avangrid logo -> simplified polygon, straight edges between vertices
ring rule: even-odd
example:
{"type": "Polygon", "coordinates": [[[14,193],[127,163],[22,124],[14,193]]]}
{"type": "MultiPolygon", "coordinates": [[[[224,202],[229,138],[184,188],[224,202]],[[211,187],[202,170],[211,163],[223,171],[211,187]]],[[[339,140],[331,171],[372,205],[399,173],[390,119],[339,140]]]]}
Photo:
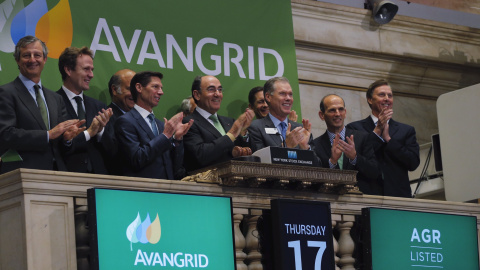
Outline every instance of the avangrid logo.
{"type": "Polygon", "coordinates": [[[49,57],[58,59],[61,53],[65,48],[70,46],[73,38],[73,28],[71,10],[68,0],[61,0],[50,10],[48,11],[47,0],[34,0],[27,6],[24,5],[24,0],[7,0],[0,4],[0,13],[3,18],[0,18],[0,50],[6,53],[13,52],[16,44],[21,38],[27,35],[35,36],[45,42],[49,50],[49,57]]]}
{"type": "Polygon", "coordinates": [[[126,235],[130,243],[130,247],[132,251],[132,244],[139,242],[143,244],[149,243],[151,244],[155,244],[159,242],[161,235],[161,227],[158,212],[155,219],[152,223],[148,212],[144,221],[142,223],[140,216],[139,211],[136,218],[129,226],[126,231],[126,235]]]}

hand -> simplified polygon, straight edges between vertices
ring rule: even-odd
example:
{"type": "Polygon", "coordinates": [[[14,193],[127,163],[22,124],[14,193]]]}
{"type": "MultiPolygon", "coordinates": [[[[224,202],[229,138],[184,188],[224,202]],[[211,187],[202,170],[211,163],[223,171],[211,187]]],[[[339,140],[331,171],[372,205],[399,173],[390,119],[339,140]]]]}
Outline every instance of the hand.
{"type": "Polygon", "coordinates": [[[293,110],[292,109],[288,116],[288,118],[290,121],[297,122],[298,117],[295,111],[293,110]]]}
{"type": "Polygon", "coordinates": [[[389,142],[391,138],[389,134],[389,126],[388,122],[387,122],[384,128],[382,133],[382,137],[385,141],[386,142],[388,143],[389,142]]]}
{"type": "Polygon", "coordinates": [[[378,121],[374,131],[378,136],[382,136],[382,133],[385,127],[385,126],[392,117],[393,115],[393,110],[391,109],[382,109],[382,110],[378,116],[378,121]]]}
{"type": "Polygon", "coordinates": [[[95,118],[99,121],[100,126],[100,130],[97,132],[101,132],[105,126],[106,126],[109,121],[109,120],[113,114],[113,112],[111,108],[106,109],[108,110],[102,109],[95,118]]]}
{"type": "Polygon", "coordinates": [[[342,151],[339,146],[340,139],[340,135],[337,133],[334,139],[331,150],[331,156],[330,161],[332,164],[336,164],[338,163],[338,159],[341,157],[342,151]]]}
{"type": "Polygon", "coordinates": [[[64,141],[69,141],[76,137],[77,136],[87,128],[85,126],[81,127],[81,126],[85,124],[86,120],[82,120],[80,121],[79,121],[75,124],[70,126],[64,133],[63,136],[64,141]]]}
{"type": "MultiPolygon", "coordinates": [[[[50,141],[51,140],[53,140],[57,138],[65,132],[69,127],[78,123],[80,121],[77,119],[71,119],[58,124],[58,125],[48,131],[50,141]]],[[[85,123],[84,119],[83,122],[84,123],[85,123]]]]}
{"type": "Polygon", "coordinates": [[[309,142],[311,133],[311,124],[308,119],[302,119],[303,126],[304,130],[304,138],[299,144],[300,148],[305,150],[310,148],[309,142]]]}
{"type": "Polygon", "coordinates": [[[305,132],[306,130],[302,127],[296,127],[295,129],[291,130],[291,125],[289,122],[286,132],[286,136],[285,141],[286,147],[291,148],[293,148],[297,146],[301,142],[305,139],[305,132]]]}
{"type": "Polygon", "coordinates": [[[252,109],[247,108],[245,112],[233,123],[232,128],[227,132],[232,134],[235,138],[239,136],[242,131],[250,126],[252,119],[253,121],[254,113],[252,109]]]}
{"type": "Polygon", "coordinates": [[[192,125],[193,125],[194,121],[193,119],[190,119],[188,123],[182,124],[182,122],[179,123],[176,128],[175,133],[175,139],[178,140],[182,140],[184,135],[186,134],[192,125]]]}
{"type": "Polygon", "coordinates": [[[108,110],[102,109],[102,111],[97,113],[99,114],[98,115],[94,117],[91,124],[87,130],[91,138],[92,138],[102,131],[103,129],[107,124],[110,118],[113,114],[113,112],[111,108],[106,109],[108,110]]]}
{"type": "Polygon", "coordinates": [[[338,144],[339,148],[345,155],[345,156],[351,160],[354,160],[357,154],[356,153],[354,141],[354,137],[352,134],[349,138],[347,135],[346,140],[347,142],[340,140],[339,140],[338,144]]]}
{"type": "MultiPolygon", "coordinates": [[[[175,115],[169,120],[168,121],[165,117],[164,119],[164,123],[165,122],[163,134],[168,138],[171,138],[175,133],[178,125],[182,123],[183,115],[183,113],[181,112],[175,115]]],[[[182,138],[184,134],[181,134],[181,136],[182,138]]]]}

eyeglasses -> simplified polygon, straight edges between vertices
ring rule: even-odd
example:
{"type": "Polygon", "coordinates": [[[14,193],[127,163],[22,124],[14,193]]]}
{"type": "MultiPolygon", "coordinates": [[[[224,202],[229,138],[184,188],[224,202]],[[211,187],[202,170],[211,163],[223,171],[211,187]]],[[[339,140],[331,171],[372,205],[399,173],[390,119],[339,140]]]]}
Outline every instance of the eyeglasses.
{"type": "Polygon", "coordinates": [[[212,86],[213,87],[209,87],[205,90],[209,93],[213,93],[212,94],[218,91],[219,93],[223,93],[223,89],[222,87],[216,88],[212,86]]]}

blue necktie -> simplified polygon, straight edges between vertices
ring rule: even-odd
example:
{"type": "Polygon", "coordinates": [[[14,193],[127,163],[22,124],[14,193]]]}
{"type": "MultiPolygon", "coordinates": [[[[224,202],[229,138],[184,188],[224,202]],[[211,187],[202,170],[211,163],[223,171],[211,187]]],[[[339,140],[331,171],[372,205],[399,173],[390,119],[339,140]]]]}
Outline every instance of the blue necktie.
{"type": "Polygon", "coordinates": [[[287,139],[286,138],[286,126],[287,126],[285,122],[280,122],[281,132],[283,140],[287,139]]]}
{"type": "Polygon", "coordinates": [[[158,129],[155,122],[155,118],[153,114],[149,114],[148,117],[149,120],[151,125],[152,131],[155,136],[158,136],[158,129]]]}

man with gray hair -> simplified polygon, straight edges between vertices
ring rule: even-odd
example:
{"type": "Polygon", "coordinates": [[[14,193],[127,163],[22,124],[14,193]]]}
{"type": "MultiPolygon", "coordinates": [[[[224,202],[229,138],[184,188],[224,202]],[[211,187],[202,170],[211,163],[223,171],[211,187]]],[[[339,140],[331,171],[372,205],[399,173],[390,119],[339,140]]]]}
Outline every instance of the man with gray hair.
{"type": "Polygon", "coordinates": [[[68,120],[65,104],[60,96],[43,86],[41,80],[41,74],[47,59],[48,50],[44,42],[34,36],[26,36],[19,40],[15,48],[14,56],[20,72],[19,76],[12,82],[0,87],[0,135],[0,152],[3,161],[0,172],[4,173],[19,168],[25,168],[49,170],[67,170],[60,153],[59,145],[62,140],[69,141],[85,128],[79,128],[84,122],[77,119],[68,120]]]}
{"type": "Polygon", "coordinates": [[[264,96],[269,108],[269,113],[266,117],[252,121],[248,130],[251,142],[252,151],[256,151],[265,147],[272,146],[293,148],[306,149],[310,149],[309,143],[313,139],[310,132],[311,124],[307,119],[302,119],[303,125],[292,121],[288,119],[293,103],[293,91],[287,78],[283,77],[275,77],[268,80],[264,86],[264,96]]]}

